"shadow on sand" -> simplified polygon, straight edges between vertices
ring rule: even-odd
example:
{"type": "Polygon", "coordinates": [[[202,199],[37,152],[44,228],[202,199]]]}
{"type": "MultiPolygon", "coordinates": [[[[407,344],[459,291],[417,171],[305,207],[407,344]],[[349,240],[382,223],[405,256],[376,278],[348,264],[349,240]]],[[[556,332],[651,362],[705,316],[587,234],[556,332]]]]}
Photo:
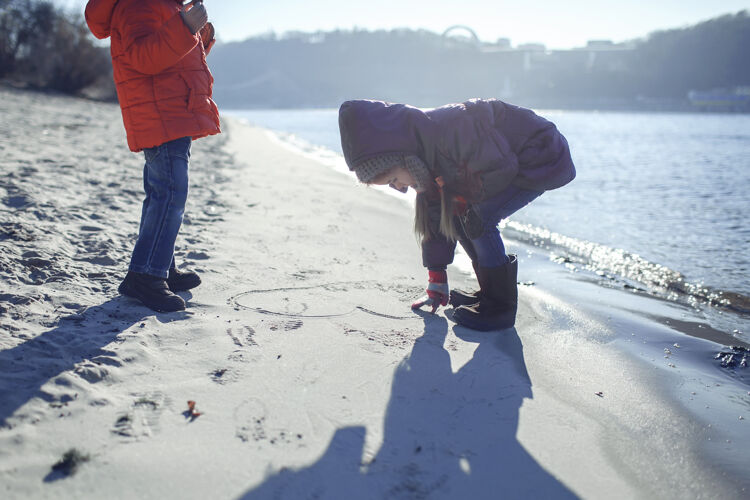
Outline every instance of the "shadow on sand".
{"type": "Polygon", "coordinates": [[[340,428],[335,432],[327,449],[318,461],[303,469],[282,469],[242,496],[245,500],[264,499],[355,499],[444,498],[577,498],[574,494],[541,467],[516,439],[520,406],[525,398],[532,398],[531,385],[523,357],[523,347],[515,329],[502,332],[481,334],[456,326],[453,331],[463,340],[478,343],[472,359],[453,374],[449,354],[443,347],[449,325],[444,317],[423,313],[424,333],[416,342],[411,353],[396,369],[385,420],[383,443],[375,458],[367,464],[362,462],[366,429],[362,427],[340,428]]]}
{"type": "MultiPolygon", "coordinates": [[[[103,348],[114,341],[119,334],[146,317],[155,314],[144,307],[119,296],[99,305],[90,307],[81,313],[62,317],[54,328],[12,348],[0,351],[0,428],[13,425],[7,421],[19,408],[37,396],[52,404],[64,404],[75,398],[69,394],[60,395],[41,389],[44,385],[69,370],[74,370],[82,379],[92,383],[98,382],[106,372],[88,368],[76,370],[80,363],[90,359],[92,367],[111,365],[119,366],[120,362],[116,354],[103,348]]],[[[156,315],[160,321],[173,321],[184,317],[179,312],[166,315],[156,315]]],[[[65,381],[57,381],[62,392],[74,393],[73,389],[65,391],[65,381]]]]}

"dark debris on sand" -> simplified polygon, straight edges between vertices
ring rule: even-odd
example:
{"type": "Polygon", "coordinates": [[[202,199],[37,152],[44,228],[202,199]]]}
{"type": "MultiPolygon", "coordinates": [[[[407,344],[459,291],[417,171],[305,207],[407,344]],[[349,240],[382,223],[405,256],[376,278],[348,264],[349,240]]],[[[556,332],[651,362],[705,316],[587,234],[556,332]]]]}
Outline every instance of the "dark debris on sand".
{"type": "Polygon", "coordinates": [[[90,456],[74,448],[72,448],[66,451],[60,460],[52,466],[51,471],[45,479],[45,481],[53,481],[74,475],[78,471],[78,467],[82,464],[87,462],[90,460],[90,456]]]}

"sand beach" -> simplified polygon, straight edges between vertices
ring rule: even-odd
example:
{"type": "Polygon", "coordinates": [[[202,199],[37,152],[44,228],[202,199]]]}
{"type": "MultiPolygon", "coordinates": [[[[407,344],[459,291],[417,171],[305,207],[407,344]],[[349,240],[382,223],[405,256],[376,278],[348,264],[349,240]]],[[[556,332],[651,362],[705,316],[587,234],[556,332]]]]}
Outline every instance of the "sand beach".
{"type": "MultiPolygon", "coordinates": [[[[200,272],[204,284],[183,295],[189,305],[185,312],[160,315],[117,293],[137,231],[142,195],[142,156],[128,152],[118,106],[0,87],[0,498],[186,498],[249,499],[742,498],[750,495],[750,372],[739,365],[724,367],[714,357],[735,341],[729,333],[711,329],[689,307],[604,284],[553,260],[545,248],[508,242],[508,249],[519,256],[520,305],[515,329],[477,333],[452,323],[450,307],[433,314],[410,311],[410,301],[422,293],[426,281],[408,205],[285,146],[269,132],[225,116],[223,134],[194,142],[187,213],[177,244],[177,264],[200,272]]],[[[452,287],[473,288],[475,278],[452,267],[448,272],[452,287]]]]}

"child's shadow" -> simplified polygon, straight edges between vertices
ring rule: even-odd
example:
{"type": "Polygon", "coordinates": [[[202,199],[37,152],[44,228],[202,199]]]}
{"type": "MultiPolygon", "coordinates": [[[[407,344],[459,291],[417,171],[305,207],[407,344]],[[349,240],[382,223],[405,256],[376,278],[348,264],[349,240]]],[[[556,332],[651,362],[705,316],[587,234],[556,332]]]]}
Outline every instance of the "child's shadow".
{"type": "Polygon", "coordinates": [[[383,443],[374,459],[367,464],[361,464],[366,428],[348,427],[337,430],[326,452],[315,464],[300,470],[282,470],[245,495],[246,499],[267,498],[489,498],[509,497],[575,498],[574,494],[539,465],[516,439],[520,406],[525,398],[532,398],[531,385],[524,362],[522,345],[515,329],[479,334],[456,326],[454,330],[459,337],[479,344],[471,360],[453,374],[450,357],[443,346],[448,330],[448,323],[445,318],[424,313],[424,335],[417,340],[409,357],[402,362],[396,371],[385,419],[383,443]]]}
{"type": "MultiPolygon", "coordinates": [[[[102,356],[105,361],[117,357],[114,353],[104,350],[119,334],[147,316],[154,315],[142,306],[130,307],[122,297],[116,297],[96,306],[87,308],[82,314],[74,314],[61,318],[55,327],[14,347],[0,351],[0,427],[9,425],[8,420],[19,408],[34,398],[39,397],[51,403],[67,403],[74,397],[65,395],[59,399],[41,390],[45,384],[66,371],[71,370],[80,362],[102,356]]],[[[172,313],[167,317],[171,320],[180,319],[186,315],[172,313]]],[[[88,382],[98,382],[95,377],[88,382]]]]}

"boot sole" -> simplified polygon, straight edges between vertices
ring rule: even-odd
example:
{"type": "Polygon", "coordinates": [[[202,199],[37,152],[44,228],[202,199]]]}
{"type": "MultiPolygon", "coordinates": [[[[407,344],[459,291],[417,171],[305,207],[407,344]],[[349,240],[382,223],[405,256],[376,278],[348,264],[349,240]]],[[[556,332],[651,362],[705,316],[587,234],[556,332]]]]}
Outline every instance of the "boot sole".
{"type": "Polygon", "coordinates": [[[174,293],[187,291],[195,288],[201,285],[202,281],[201,283],[200,281],[196,283],[191,285],[184,285],[180,286],[175,284],[171,284],[167,281],[169,289],[169,290],[173,292],[174,293]]]}
{"type": "Polygon", "coordinates": [[[464,317],[461,310],[454,311],[453,320],[459,325],[469,329],[486,332],[486,331],[505,330],[514,327],[515,323],[515,318],[511,321],[509,320],[493,323],[481,321],[477,318],[470,317],[464,317]]]}

